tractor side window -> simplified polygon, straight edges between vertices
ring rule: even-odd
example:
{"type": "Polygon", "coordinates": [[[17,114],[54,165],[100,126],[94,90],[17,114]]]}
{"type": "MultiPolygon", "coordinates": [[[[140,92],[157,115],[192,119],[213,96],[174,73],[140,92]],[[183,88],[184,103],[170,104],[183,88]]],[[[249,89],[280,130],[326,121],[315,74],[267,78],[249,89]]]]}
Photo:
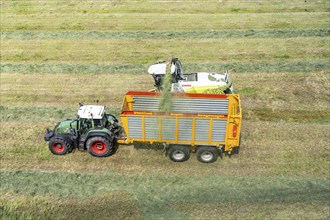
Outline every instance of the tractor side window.
{"type": "Polygon", "coordinates": [[[105,127],[107,126],[107,118],[105,117],[104,116],[101,120],[102,125],[105,127]]]}
{"type": "Polygon", "coordinates": [[[92,127],[92,123],[91,119],[87,119],[86,122],[86,127],[89,129],[93,128],[92,127]]]}
{"type": "Polygon", "coordinates": [[[94,119],[94,127],[102,127],[102,121],[99,119],[94,119]]]}
{"type": "Polygon", "coordinates": [[[92,126],[91,121],[88,119],[80,119],[80,129],[79,127],[80,133],[81,135],[85,135],[92,126]]]}
{"type": "Polygon", "coordinates": [[[92,121],[89,119],[82,119],[81,122],[81,128],[84,129],[91,129],[92,127],[92,121]]]}

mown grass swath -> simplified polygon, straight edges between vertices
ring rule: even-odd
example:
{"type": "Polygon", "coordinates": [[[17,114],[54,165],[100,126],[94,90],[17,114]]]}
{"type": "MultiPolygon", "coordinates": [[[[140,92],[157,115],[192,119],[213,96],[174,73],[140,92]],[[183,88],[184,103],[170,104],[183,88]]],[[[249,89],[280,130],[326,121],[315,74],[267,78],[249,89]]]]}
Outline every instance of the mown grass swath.
{"type": "MultiPolygon", "coordinates": [[[[306,73],[320,71],[326,71],[330,65],[328,61],[322,61],[297,61],[287,62],[289,61],[259,62],[249,63],[245,61],[239,62],[226,62],[202,64],[192,63],[187,63],[183,66],[185,73],[201,71],[207,71],[223,73],[228,70],[232,72],[247,73],[255,72],[262,73],[304,72],[306,73]]],[[[121,74],[139,75],[146,74],[147,64],[73,64],[8,64],[10,63],[0,65],[2,70],[7,73],[49,73],[53,74],[60,73],[68,74],[72,73],[79,74],[109,74],[106,76],[110,77],[114,75],[121,74]]]]}
{"type": "Polygon", "coordinates": [[[187,11],[183,11],[180,13],[141,13],[137,12],[133,13],[109,12],[108,14],[104,13],[75,13],[67,12],[59,10],[55,13],[47,10],[35,12],[28,15],[24,14],[7,13],[3,13],[2,18],[2,31],[9,31],[83,31],[134,30],[164,31],[169,30],[182,30],[187,31],[191,30],[204,31],[218,29],[295,29],[313,29],[326,28],[327,23],[326,12],[307,12],[291,13],[287,12],[279,13],[257,13],[258,17],[253,13],[202,13],[192,14],[187,11]],[[16,22],[11,22],[14,14],[16,22]],[[54,22],[47,22],[50,20],[54,22]]]}
{"type": "Polygon", "coordinates": [[[28,40],[28,44],[23,40],[7,40],[2,42],[2,58],[3,64],[10,62],[19,63],[61,63],[65,64],[70,63],[83,64],[87,63],[92,64],[116,64],[123,67],[127,65],[128,69],[132,64],[148,64],[163,59],[168,53],[172,56],[176,55],[182,57],[186,63],[223,62],[234,62],[265,61],[269,62],[284,61],[289,61],[294,62],[310,59],[317,61],[328,61],[329,57],[328,39],[325,37],[299,37],[295,38],[236,38],[232,39],[228,38],[224,39],[172,39],[168,40],[150,39],[120,39],[98,40],[28,40]],[[188,46],[190,50],[185,50],[188,46]],[[65,47],[65,53],[62,52],[65,47]],[[112,56],[111,60],[107,59],[112,56]]]}
{"type": "Polygon", "coordinates": [[[88,219],[92,218],[105,219],[113,218],[128,219],[298,219],[328,219],[330,210],[329,197],[330,138],[329,91],[330,80],[329,67],[329,0],[307,1],[296,0],[290,1],[148,1],[48,1],[32,0],[20,1],[2,0],[1,5],[1,63],[0,146],[1,150],[0,189],[0,218],[7,219],[88,219]],[[173,57],[180,57],[185,72],[205,71],[218,72],[231,71],[235,89],[241,96],[243,108],[242,142],[239,154],[208,165],[199,163],[194,157],[184,163],[174,163],[163,156],[162,147],[139,144],[127,147],[121,146],[116,154],[107,158],[95,158],[84,152],[76,151],[63,157],[52,156],[43,138],[46,128],[63,119],[76,117],[78,102],[108,105],[108,112],[119,114],[123,96],[129,90],[147,91],[153,88],[153,80],[146,70],[150,64],[173,57]]]}
{"type": "MultiPolygon", "coordinates": [[[[251,206],[251,203],[265,203],[269,206],[275,203],[281,203],[281,208],[285,209],[288,204],[290,208],[296,206],[298,210],[303,210],[297,205],[293,206],[292,204],[305,203],[306,207],[311,208],[316,203],[322,211],[326,210],[328,199],[327,195],[330,191],[327,180],[322,180],[298,178],[290,178],[286,177],[278,178],[242,177],[214,177],[207,180],[202,177],[183,177],[152,175],[136,176],[128,176],[109,173],[102,175],[71,173],[44,172],[44,173],[25,171],[17,171],[13,172],[1,172],[1,178],[5,180],[2,183],[2,189],[9,193],[23,194],[27,197],[40,197],[39,202],[42,208],[46,209],[44,213],[38,213],[36,209],[30,216],[35,217],[39,215],[50,216],[50,213],[54,215],[58,208],[52,204],[49,208],[42,204],[42,196],[56,196],[62,198],[65,204],[68,200],[75,201],[91,198],[92,201],[102,198],[101,194],[106,193],[110,196],[103,198],[110,202],[119,203],[112,200],[113,194],[120,193],[124,195],[124,199],[130,200],[133,207],[133,214],[139,214],[134,210],[134,206],[138,206],[142,207],[142,212],[145,218],[152,218],[156,217],[169,218],[175,217],[180,218],[190,217],[188,212],[185,216],[178,211],[185,211],[185,207],[181,205],[177,208],[176,204],[189,204],[195,206],[196,209],[202,211],[198,206],[201,204],[221,204],[225,206],[222,217],[229,217],[235,209],[241,206],[251,206]],[[14,179],[16,183],[14,187],[11,183],[14,179]],[[84,184],[84,188],[74,187],[84,184]],[[90,198],[94,195],[100,194],[98,197],[90,198]],[[56,183],[62,183],[66,182],[65,186],[56,183]],[[131,195],[137,198],[132,201],[131,195]],[[167,205],[172,203],[172,207],[167,205]],[[207,184],[207,190],[204,188],[207,184]]],[[[311,211],[306,211],[302,217],[321,217],[311,211]]],[[[277,218],[279,215],[262,209],[262,214],[277,218]]],[[[68,217],[72,214],[65,211],[58,216],[68,217]]],[[[16,213],[6,210],[8,216],[15,216],[16,213]]],[[[93,206],[89,208],[85,207],[90,211],[97,210],[97,207],[93,206]]],[[[236,213],[237,217],[241,217],[246,216],[246,213],[242,214],[236,213]]],[[[111,208],[104,204],[100,204],[104,209],[111,208]]],[[[216,218],[219,216],[210,214],[209,218],[216,218]]],[[[116,213],[121,211],[122,207],[118,207],[116,213]]],[[[74,210],[79,207],[73,206],[74,210]]]]}
{"type": "Polygon", "coordinates": [[[307,37],[329,37],[329,29],[297,29],[299,30],[291,29],[272,29],[268,30],[266,29],[260,30],[256,29],[246,30],[223,30],[201,31],[121,31],[94,31],[90,32],[86,31],[75,32],[71,31],[45,32],[30,32],[26,31],[18,32],[2,32],[1,39],[7,40],[11,39],[24,40],[46,40],[69,39],[73,39],[77,40],[84,39],[104,40],[109,39],[166,39],[164,40],[173,39],[185,39],[190,38],[205,39],[210,38],[215,39],[230,38],[284,38],[307,37]]]}

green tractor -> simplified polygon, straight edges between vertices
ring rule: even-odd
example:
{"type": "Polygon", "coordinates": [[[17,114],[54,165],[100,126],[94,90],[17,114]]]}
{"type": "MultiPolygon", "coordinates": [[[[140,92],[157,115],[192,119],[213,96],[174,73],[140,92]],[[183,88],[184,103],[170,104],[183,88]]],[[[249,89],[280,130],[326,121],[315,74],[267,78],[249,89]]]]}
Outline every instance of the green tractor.
{"type": "Polygon", "coordinates": [[[76,120],[67,119],[56,124],[54,130],[47,129],[44,139],[49,142],[49,148],[52,153],[56,155],[63,155],[71,152],[75,149],[82,150],[87,150],[92,155],[98,157],[104,157],[112,155],[116,149],[115,143],[122,131],[122,128],[118,125],[118,121],[114,115],[105,113],[105,106],[95,105],[86,105],[80,104],[80,107],[78,111],[78,116],[76,120]]]}

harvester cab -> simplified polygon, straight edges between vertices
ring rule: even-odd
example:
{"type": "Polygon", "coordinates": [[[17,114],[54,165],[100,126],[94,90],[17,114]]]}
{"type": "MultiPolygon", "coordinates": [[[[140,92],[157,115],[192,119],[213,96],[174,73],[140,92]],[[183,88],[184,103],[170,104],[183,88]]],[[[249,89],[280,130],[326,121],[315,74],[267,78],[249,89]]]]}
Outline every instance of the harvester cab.
{"type": "Polygon", "coordinates": [[[49,141],[49,148],[51,152],[57,155],[63,155],[72,151],[73,149],[86,150],[94,156],[103,157],[111,155],[115,149],[114,144],[121,130],[116,117],[111,114],[106,114],[105,110],[106,106],[96,105],[86,105],[80,104],[78,111],[77,119],[73,120],[69,119],[56,123],[54,130],[47,129],[45,137],[44,136],[45,141],[49,141]]]}
{"type": "Polygon", "coordinates": [[[172,76],[171,92],[196,93],[218,93],[229,94],[234,93],[234,90],[229,72],[226,72],[222,74],[210,72],[204,72],[184,73],[183,70],[182,65],[178,58],[173,58],[169,61],[164,61],[151,65],[148,69],[148,73],[154,78],[156,91],[163,91],[163,80],[166,74],[166,71],[169,71],[172,76]]]}
{"type": "Polygon", "coordinates": [[[184,80],[182,67],[181,63],[178,58],[173,58],[169,61],[165,61],[159,62],[149,67],[148,72],[154,78],[155,84],[157,91],[161,91],[163,90],[162,86],[163,82],[163,78],[165,77],[166,71],[169,67],[170,69],[170,73],[172,76],[172,83],[176,83],[180,80],[184,80]]]}

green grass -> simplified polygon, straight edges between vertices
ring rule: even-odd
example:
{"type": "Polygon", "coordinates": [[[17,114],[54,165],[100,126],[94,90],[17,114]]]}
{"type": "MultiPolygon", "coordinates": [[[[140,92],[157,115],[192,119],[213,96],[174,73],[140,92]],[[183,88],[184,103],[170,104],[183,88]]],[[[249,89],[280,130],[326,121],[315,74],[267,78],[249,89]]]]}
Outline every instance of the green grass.
{"type": "Polygon", "coordinates": [[[15,23],[11,22],[12,14],[2,14],[2,30],[7,32],[16,31],[96,31],[123,30],[127,31],[134,30],[160,31],[173,30],[173,27],[184,31],[192,30],[201,31],[225,29],[233,30],[238,29],[308,29],[312,28],[314,29],[325,28],[328,23],[327,16],[327,12],[319,12],[311,13],[307,12],[295,13],[261,13],[256,16],[253,14],[236,13],[220,14],[203,14],[205,13],[195,14],[180,13],[162,14],[148,13],[144,14],[138,13],[109,13],[109,17],[103,14],[91,14],[87,15],[83,13],[74,14],[74,17],[70,17],[71,13],[61,13],[60,11],[56,13],[41,14],[35,13],[30,15],[20,14],[15,15],[15,23]],[[89,16],[94,17],[91,20],[89,16]],[[46,21],[52,20],[52,23],[46,21]],[[191,22],[192,18],[194,22],[191,22]]]}
{"type": "MultiPolygon", "coordinates": [[[[153,88],[153,79],[147,74],[102,74],[58,73],[54,74],[36,73],[1,73],[1,89],[2,97],[1,104],[4,115],[2,120],[6,120],[6,114],[21,115],[14,117],[24,118],[25,113],[26,115],[36,114],[33,118],[38,118],[38,112],[45,115],[45,120],[52,114],[57,115],[57,110],[70,112],[74,112],[79,102],[92,103],[103,103],[116,112],[120,109],[124,94],[129,90],[140,90],[147,91],[153,88]]],[[[328,87],[330,83],[330,75],[326,72],[299,72],[281,73],[277,72],[273,73],[252,73],[234,72],[232,75],[236,92],[241,94],[244,111],[246,114],[258,109],[262,109],[283,110],[289,109],[292,111],[301,110],[314,111],[316,110],[327,111],[330,97],[327,95],[328,87]]],[[[269,112],[267,118],[278,117],[275,113],[269,112]]],[[[73,117],[69,114],[64,117],[73,117]]]]}
{"type": "Polygon", "coordinates": [[[173,40],[133,39],[88,40],[29,40],[27,45],[26,40],[7,40],[2,42],[2,50],[1,57],[3,63],[13,62],[20,63],[55,63],[100,64],[108,63],[108,57],[113,57],[110,62],[124,66],[128,64],[149,64],[157,61],[163,57],[170,56],[184,57],[185,63],[222,62],[236,62],[240,61],[247,62],[256,60],[261,61],[275,62],[280,60],[295,62],[299,61],[304,62],[308,59],[325,61],[329,61],[329,42],[328,38],[322,37],[298,37],[285,39],[277,38],[262,38],[208,39],[177,39],[173,40]],[[66,53],[61,52],[65,47],[66,53]],[[190,50],[184,50],[189,46],[190,50]]]}
{"type": "MultiPolygon", "coordinates": [[[[222,204],[222,206],[207,215],[210,218],[217,218],[220,214],[225,218],[243,218],[251,213],[237,213],[232,216],[232,212],[237,208],[247,206],[252,203],[265,204],[272,206],[277,203],[281,204],[282,213],[274,213],[267,211],[258,214],[268,218],[279,218],[284,210],[289,210],[293,207],[299,210],[304,210],[296,203],[304,203],[306,208],[318,206],[318,210],[326,210],[330,191],[328,180],[283,177],[277,178],[245,177],[234,177],[228,176],[203,178],[205,177],[146,175],[122,175],[110,172],[106,174],[70,173],[44,172],[23,171],[1,172],[2,190],[8,194],[20,194],[26,196],[22,198],[37,198],[32,200],[43,212],[36,210],[31,217],[49,217],[59,211],[56,201],[49,205],[41,197],[60,198],[64,206],[69,201],[81,203],[84,208],[80,216],[85,218],[89,216],[94,217],[99,216],[104,218],[104,214],[110,216],[113,212],[132,218],[133,216],[129,216],[122,210],[131,206],[137,215],[135,206],[141,207],[145,219],[164,218],[168,219],[175,218],[185,219],[190,216],[188,211],[184,214],[187,208],[181,204],[188,204],[203,212],[203,206],[199,208],[199,204],[222,204]],[[124,206],[120,206],[126,199],[130,202],[124,206]],[[89,206],[81,199],[89,200],[89,206]],[[102,202],[96,206],[93,202],[102,202]],[[10,183],[17,182],[14,186],[10,183]],[[105,209],[110,209],[108,214],[105,209]],[[83,213],[88,214],[83,217],[83,213]],[[119,197],[115,194],[122,195],[119,197]]],[[[59,213],[59,217],[70,217],[72,212],[80,209],[73,204],[72,209],[59,213]]],[[[311,210],[293,217],[322,217],[311,210]]],[[[8,216],[19,216],[16,212],[25,214],[24,210],[5,210],[8,216]]],[[[203,213],[193,218],[203,218],[203,213]]],[[[120,215],[114,217],[122,218],[120,215]]]]}
{"type": "Polygon", "coordinates": [[[324,111],[316,110],[283,110],[275,110],[266,108],[262,108],[260,109],[255,109],[250,112],[254,115],[250,115],[245,118],[249,120],[249,117],[256,118],[257,120],[266,121],[270,121],[270,120],[274,121],[278,120],[279,121],[300,122],[307,123],[319,123],[330,124],[330,114],[329,110],[322,110],[324,111]]]}
{"type": "Polygon", "coordinates": [[[23,195],[16,197],[14,197],[8,194],[4,194],[0,200],[2,204],[8,207],[10,205],[11,209],[3,209],[0,216],[6,219],[53,219],[55,215],[57,219],[92,219],[96,218],[101,219],[106,219],[105,216],[116,216],[116,218],[127,219],[142,219],[142,214],[139,210],[139,208],[131,194],[125,192],[115,191],[113,192],[109,192],[89,197],[88,200],[84,199],[76,199],[70,198],[66,199],[53,197],[48,195],[40,196],[23,195]],[[115,208],[114,205],[121,207],[121,209],[115,208]]]}
{"type": "Polygon", "coordinates": [[[166,1],[154,1],[150,0],[138,1],[123,1],[117,0],[108,2],[104,2],[96,4],[91,0],[80,2],[74,0],[64,1],[48,2],[36,1],[32,0],[23,2],[19,1],[15,1],[3,0],[3,7],[8,12],[14,12],[20,14],[33,14],[40,11],[44,13],[51,11],[55,12],[59,10],[63,13],[79,13],[84,14],[88,13],[97,14],[105,14],[117,12],[126,13],[132,13],[136,12],[143,13],[155,13],[159,14],[178,13],[192,13],[190,14],[207,13],[211,14],[218,13],[256,13],[279,12],[304,12],[308,11],[313,12],[329,12],[327,0],[310,1],[302,2],[299,0],[294,0],[287,2],[282,0],[274,2],[260,1],[251,3],[247,1],[216,1],[212,0],[194,1],[196,0],[184,1],[188,4],[182,4],[173,2],[170,4],[166,1]]]}
{"type": "Polygon", "coordinates": [[[329,219],[330,207],[330,165],[329,88],[330,84],[329,39],[329,0],[255,1],[208,0],[200,1],[114,1],[70,0],[66,1],[16,0],[2,0],[1,8],[0,138],[0,219],[280,219],[329,219]],[[75,151],[65,156],[53,156],[43,138],[46,127],[52,128],[56,122],[68,118],[75,118],[78,102],[106,104],[109,112],[119,115],[123,96],[129,90],[147,91],[153,88],[153,79],[146,73],[149,64],[179,56],[185,72],[203,71],[222,72],[231,70],[235,89],[241,96],[243,109],[242,141],[239,154],[224,158],[212,164],[202,164],[192,155],[189,161],[182,163],[174,163],[164,156],[161,145],[136,144],[132,146],[120,146],[115,155],[105,158],[94,158],[86,152],[75,151]]]}
{"type": "MultiPolygon", "coordinates": [[[[307,73],[311,72],[326,71],[329,69],[330,63],[324,60],[308,61],[284,61],[267,62],[267,61],[249,63],[245,61],[239,62],[231,62],[209,63],[208,64],[202,63],[186,63],[183,67],[185,73],[200,71],[209,71],[222,73],[226,71],[241,73],[249,73],[253,72],[262,73],[289,73],[303,72],[307,73]]],[[[149,65],[145,64],[27,64],[5,63],[0,65],[2,71],[8,73],[23,73],[27,74],[32,73],[69,74],[73,73],[82,75],[85,74],[100,74],[103,76],[107,75],[109,77],[120,74],[138,75],[144,78],[147,73],[147,69],[149,65]]],[[[155,64],[155,61],[151,62],[155,64]]]]}

